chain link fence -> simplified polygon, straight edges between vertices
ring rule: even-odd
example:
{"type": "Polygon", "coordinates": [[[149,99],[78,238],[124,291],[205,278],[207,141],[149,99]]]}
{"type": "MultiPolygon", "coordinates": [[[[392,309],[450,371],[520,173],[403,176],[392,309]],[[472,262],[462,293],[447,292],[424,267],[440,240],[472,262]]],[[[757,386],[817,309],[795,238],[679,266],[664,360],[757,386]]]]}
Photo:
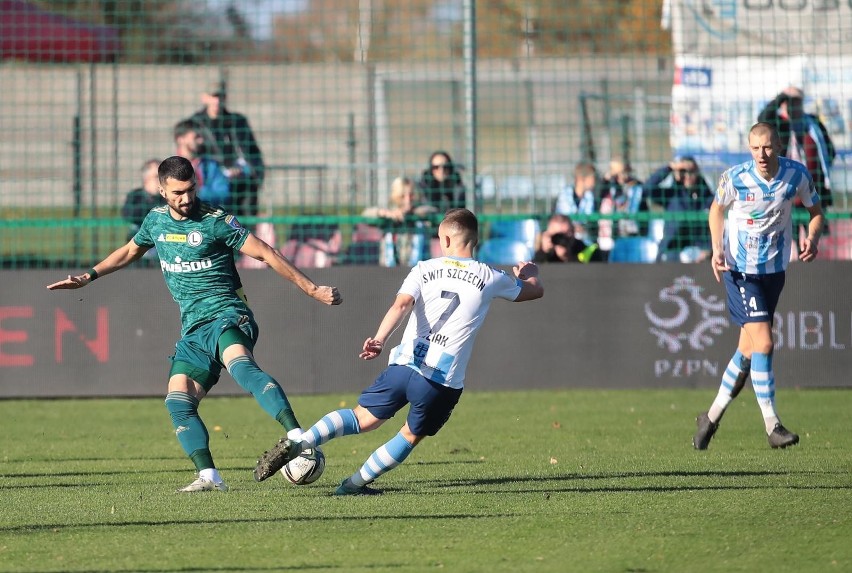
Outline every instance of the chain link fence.
{"type": "Polygon", "coordinates": [[[434,224],[447,204],[467,205],[484,218],[483,238],[521,239],[532,250],[565,188],[574,184],[576,165],[590,163],[598,172],[594,206],[569,212],[589,244],[597,244],[605,255],[622,236],[651,236],[658,244],[657,260],[695,260],[693,256],[660,244],[666,231],[687,221],[689,230],[706,226],[704,209],[670,210],[654,200],[630,211],[604,207],[616,187],[601,184],[618,160],[643,182],[677,155],[694,155],[711,189],[722,169],[747,157],[742,137],[763,106],[791,83],[803,88],[805,108],[821,118],[835,147],[831,181],[831,258],[852,258],[848,198],[852,117],[852,61],[842,55],[852,34],[852,8],[846,2],[721,2],[626,0],[523,0],[496,2],[465,0],[147,0],[65,0],[43,1],[4,0],[0,5],[0,123],[4,135],[0,142],[0,262],[4,268],[90,266],[131,236],[134,222],[126,206],[131,192],[144,199],[144,164],[187,151],[176,138],[178,123],[194,117],[201,137],[194,153],[240,172],[232,178],[227,205],[259,234],[302,265],[364,264],[407,265],[434,252],[434,224]],[[414,203],[434,203],[433,213],[415,215],[392,190],[398,178],[412,182],[414,203]],[[786,32],[755,47],[747,32],[761,21],[786,32]],[[433,153],[440,150],[451,167],[441,177],[433,172],[433,153]]]}

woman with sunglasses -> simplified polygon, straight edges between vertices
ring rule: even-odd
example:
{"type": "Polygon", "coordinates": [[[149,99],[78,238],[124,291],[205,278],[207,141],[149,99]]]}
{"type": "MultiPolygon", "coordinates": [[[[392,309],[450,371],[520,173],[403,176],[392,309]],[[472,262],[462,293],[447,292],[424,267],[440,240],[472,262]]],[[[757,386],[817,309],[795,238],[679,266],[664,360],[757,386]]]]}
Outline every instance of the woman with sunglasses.
{"type": "Polygon", "coordinates": [[[452,208],[465,208],[465,187],[460,174],[453,162],[451,157],[447,152],[439,150],[432,153],[429,160],[429,166],[422,173],[418,186],[426,201],[443,213],[452,208]]]}

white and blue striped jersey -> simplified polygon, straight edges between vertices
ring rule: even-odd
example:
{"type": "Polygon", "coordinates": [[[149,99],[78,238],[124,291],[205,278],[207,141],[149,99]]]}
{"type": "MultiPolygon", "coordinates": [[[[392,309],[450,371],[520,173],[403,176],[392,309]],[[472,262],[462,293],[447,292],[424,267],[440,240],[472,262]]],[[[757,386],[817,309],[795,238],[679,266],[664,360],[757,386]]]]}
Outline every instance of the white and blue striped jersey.
{"type": "Polygon", "coordinates": [[[593,191],[589,190],[584,191],[580,198],[578,199],[575,192],[575,187],[571,185],[566,185],[560,192],[556,200],[554,208],[555,213],[571,216],[579,214],[588,215],[594,214],[597,206],[595,196],[593,191]]]}
{"type": "Polygon", "coordinates": [[[389,356],[389,365],[406,365],[432,381],[452,388],[463,389],[466,368],[470,359],[475,339],[494,298],[501,298],[512,301],[519,295],[522,285],[521,280],[473,259],[449,257],[440,257],[418,263],[409,273],[397,293],[411,295],[416,300],[399,345],[392,349],[389,356]]]}
{"type": "Polygon", "coordinates": [[[779,168],[774,178],[768,181],[759,175],[754,161],[750,160],[729,169],[721,176],[715,199],[718,205],[728,208],[724,235],[725,255],[728,266],[733,270],[746,274],[768,274],[785,271],[789,263],[793,241],[792,213],[796,196],[800,198],[804,207],[811,207],[819,201],[811,176],[804,165],[786,158],[779,158],[779,168]]]}

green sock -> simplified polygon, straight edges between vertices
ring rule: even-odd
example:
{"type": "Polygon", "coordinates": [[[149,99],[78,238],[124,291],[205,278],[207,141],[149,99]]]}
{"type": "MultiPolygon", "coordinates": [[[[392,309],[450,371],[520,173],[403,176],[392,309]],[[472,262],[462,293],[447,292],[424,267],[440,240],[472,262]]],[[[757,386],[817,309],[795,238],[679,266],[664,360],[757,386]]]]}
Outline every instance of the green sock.
{"type": "Polygon", "coordinates": [[[252,358],[248,356],[241,356],[228,363],[227,367],[228,371],[237,383],[252,394],[261,407],[271,416],[277,420],[288,431],[299,427],[291,406],[281,386],[268,374],[261,370],[252,358]]]}
{"type": "Polygon", "coordinates": [[[165,400],[165,404],[170,414],[178,441],[186,454],[193,462],[198,470],[215,467],[209,449],[209,434],[197,411],[199,400],[187,393],[174,391],[168,394],[165,400]]]}
{"type": "Polygon", "coordinates": [[[275,418],[284,428],[287,432],[301,427],[298,422],[293,411],[288,404],[287,408],[280,411],[275,418]]]}

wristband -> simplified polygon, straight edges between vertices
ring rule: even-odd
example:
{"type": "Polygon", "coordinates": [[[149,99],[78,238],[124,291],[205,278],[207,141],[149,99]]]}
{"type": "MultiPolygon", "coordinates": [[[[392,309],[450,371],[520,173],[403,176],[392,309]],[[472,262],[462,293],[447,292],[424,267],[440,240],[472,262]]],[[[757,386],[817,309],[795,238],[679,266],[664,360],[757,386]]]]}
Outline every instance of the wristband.
{"type": "Polygon", "coordinates": [[[90,282],[96,280],[99,276],[97,272],[94,268],[93,268],[88,271],[88,273],[90,276],[90,282]]]}

